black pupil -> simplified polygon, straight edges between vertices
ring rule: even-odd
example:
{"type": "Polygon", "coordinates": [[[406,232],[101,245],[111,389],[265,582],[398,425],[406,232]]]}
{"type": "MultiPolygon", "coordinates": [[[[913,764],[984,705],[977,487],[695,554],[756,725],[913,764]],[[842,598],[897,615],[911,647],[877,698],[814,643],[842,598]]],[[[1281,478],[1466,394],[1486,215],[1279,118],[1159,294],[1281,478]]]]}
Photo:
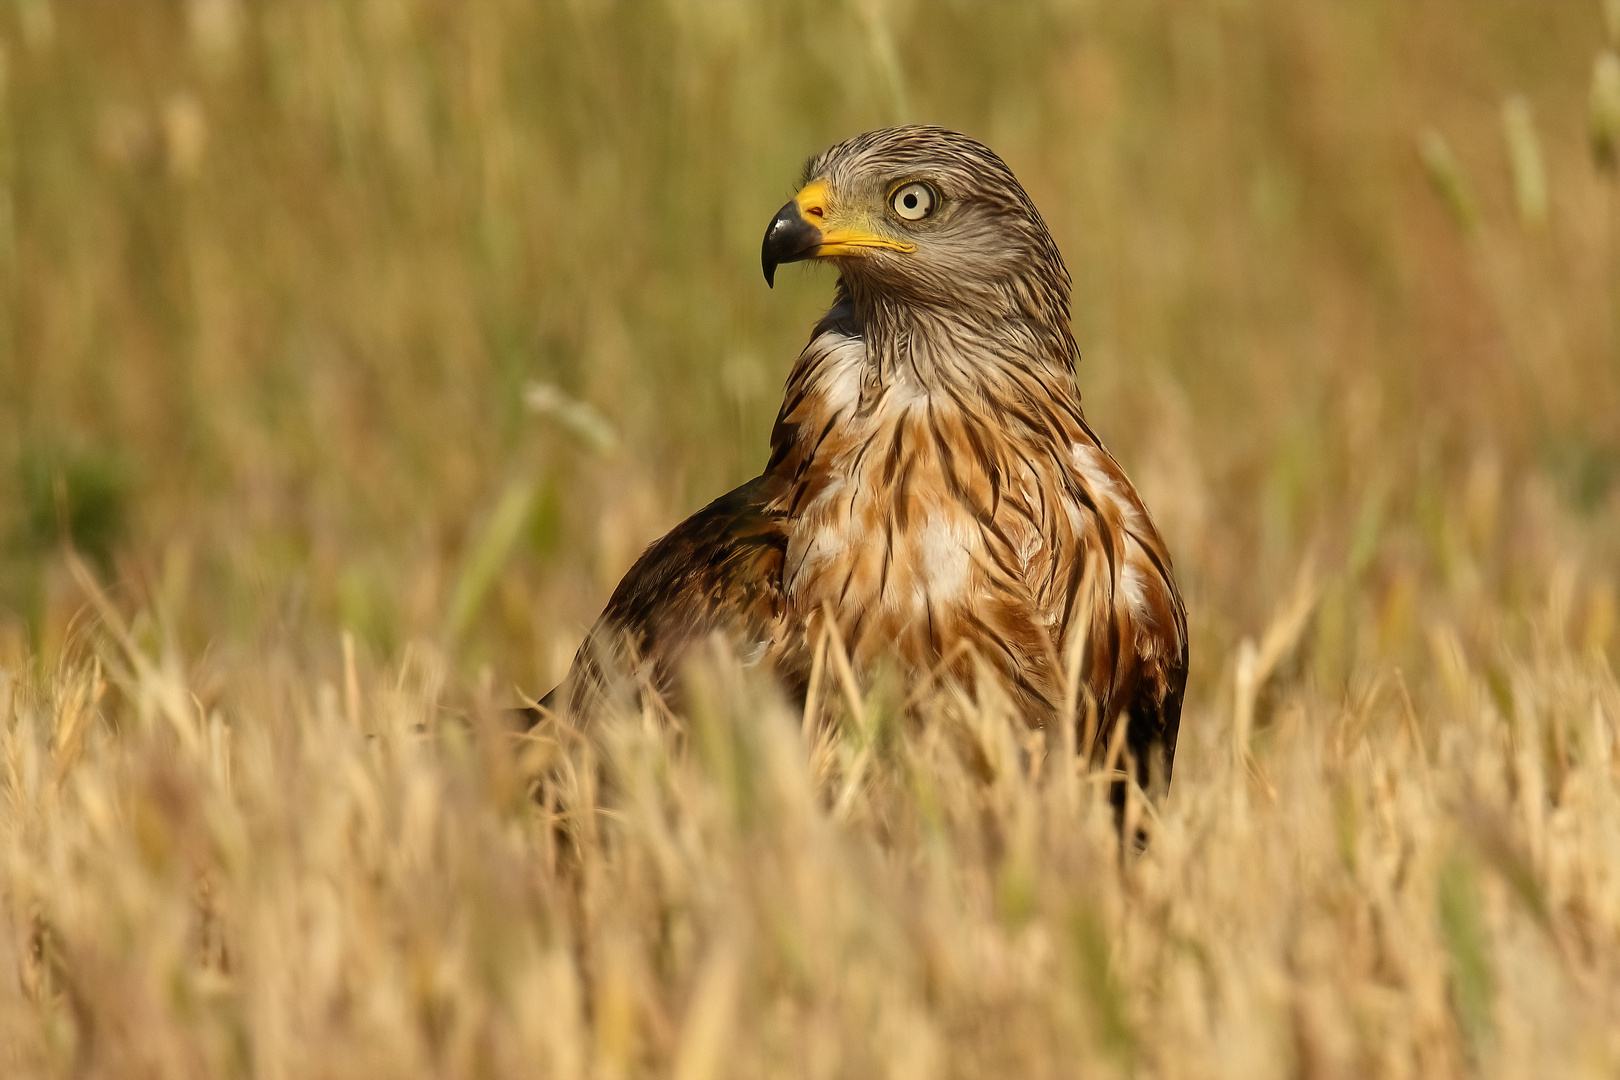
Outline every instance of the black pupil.
{"type": "Polygon", "coordinates": [[[909,193],[904,196],[904,203],[907,209],[915,209],[918,204],[918,196],[914,193],[909,193]]]}

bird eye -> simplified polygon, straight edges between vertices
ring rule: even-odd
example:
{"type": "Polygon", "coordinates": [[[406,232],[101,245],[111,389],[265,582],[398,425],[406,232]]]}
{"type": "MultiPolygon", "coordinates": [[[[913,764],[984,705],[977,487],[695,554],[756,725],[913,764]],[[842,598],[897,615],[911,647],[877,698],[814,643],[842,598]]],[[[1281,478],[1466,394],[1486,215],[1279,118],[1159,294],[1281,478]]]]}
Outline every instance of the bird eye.
{"type": "Polygon", "coordinates": [[[922,219],[932,212],[935,207],[937,200],[934,190],[926,184],[914,181],[903,186],[895,192],[891,199],[891,204],[898,215],[905,220],[914,221],[922,219]]]}

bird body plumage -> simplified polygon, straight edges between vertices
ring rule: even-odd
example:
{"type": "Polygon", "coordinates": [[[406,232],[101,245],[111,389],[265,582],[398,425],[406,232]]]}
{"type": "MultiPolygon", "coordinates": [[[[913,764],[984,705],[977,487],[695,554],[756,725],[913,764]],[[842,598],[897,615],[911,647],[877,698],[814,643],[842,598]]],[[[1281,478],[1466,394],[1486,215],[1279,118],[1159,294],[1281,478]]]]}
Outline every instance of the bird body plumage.
{"type": "MultiPolygon", "coordinates": [[[[807,210],[815,224],[849,218],[892,246],[839,255],[839,296],[790,371],[764,474],[699,512],[651,547],[620,583],[566,683],[574,713],[588,713],[607,666],[643,665],[655,686],[670,688],[683,653],[695,641],[720,631],[802,693],[822,621],[829,617],[858,674],[889,663],[914,676],[943,672],[971,689],[989,675],[1032,724],[1046,726],[1064,714],[1067,686],[1078,677],[1092,706],[1092,753],[1100,754],[1120,716],[1143,778],[1158,748],[1168,779],[1187,667],[1186,621],[1167,550],[1130,481],[1085,421],[1073,370],[1079,354],[1069,326],[1069,274],[1034,205],[999,157],[965,136],[933,128],[900,128],[860,135],[812,160],[805,176],[834,194],[807,210]],[[873,207],[902,181],[926,182],[942,203],[936,219],[902,232],[899,221],[877,221],[873,207]]],[[[767,277],[774,270],[767,233],[767,277]]]]}

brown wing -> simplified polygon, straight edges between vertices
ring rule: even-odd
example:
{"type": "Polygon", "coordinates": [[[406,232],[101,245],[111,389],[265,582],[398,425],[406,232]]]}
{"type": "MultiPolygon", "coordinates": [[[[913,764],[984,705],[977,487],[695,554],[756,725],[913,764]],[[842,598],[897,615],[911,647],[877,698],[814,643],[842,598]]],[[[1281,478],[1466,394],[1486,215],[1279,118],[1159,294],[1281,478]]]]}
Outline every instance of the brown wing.
{"type": "MultiPolygon", "coordinates": [[[[1092,751],[1094,762],[1106,759],[1116,724],[1125,722],[1125,746],[1134,764],[1136,782],[1146,791],[1162,792],[1169,786],[1188,670],[1188,639],[1185,608],[1175,583],[1169,553],[1148,512],[1122,470],[1087,427],[1094,448],[1076,451],[1077,476],[1097,510],[1098,542],[1116,553],[1106,606],[1108,634],[1092,634],[1101,649],[1093,654],[1091,689],[1101,710],[1102,732],[1092,751]]],[[[1117,783],[1110,787],[1116,806],[1123,807],[1125,788],[1117,783]]]]}
{"type": "MultiPolygon", "coordinates": [[[[1176,637],[1163,639],[1163,644],[1174,651],[1155,650],[1151,656],[1138,656],[1124,693],[1121,717],[1127,724],[1125,740],[1134,762],[1137,782],[1147,792],[1162,792],[1170,784],[1187,677],[1189,656],[1184,614],[1179,607],[1174,611],[1178,632],[1176,637]]],[[[1124,790],[1116,784],[1113,790],[1116,803],[1123,799],[1124,790]]]]}
{"type": "Polygon", "coordinates": [[[566,679],[540,702],[553,711],[565,706],[578,721],[587,721],[614,677],[644,678],[666,695],[673,689],[683,656],[689,647],[717,632],[730,636],[743,654],[762,649],[778,636],[785,608],[781,584],[786,541],[780,515],[767,510],[776,484],[764,475],[715,500],[649,547],[619,583],[599,620],[582,645],[566,679]]]}

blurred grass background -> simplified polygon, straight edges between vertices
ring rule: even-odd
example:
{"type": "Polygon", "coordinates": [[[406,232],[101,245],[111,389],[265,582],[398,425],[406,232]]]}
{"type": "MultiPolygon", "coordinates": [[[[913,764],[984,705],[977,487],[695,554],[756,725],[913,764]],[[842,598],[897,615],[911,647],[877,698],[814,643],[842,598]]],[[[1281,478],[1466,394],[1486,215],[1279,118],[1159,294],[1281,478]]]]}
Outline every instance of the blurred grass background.
{"type": "Polygon", "coordinates": [[[58,559],[69,537],[134,606],[158,607],[187,647],[324,646],[346,627],[380,660],[414,639],[449,640],[464,663],[543,689],[640,547],[709,498],[759,470],[784,373],[831,291],[827,272],[792,273],[774,294],[758,280],[757,237],[808,154],[857,130],[909,120],[957,126],[998,148],[1039,202],[1071,265],[1089,415],[1143,489],[1170,540],[1194,611],[1198,683],[1207,689],[1235,638],[1264,618],[1312,545],[1330,581],[1312,661],[1330,684],[1384,659],[1423,668],[1426,623],[1444,613],[1496,640],[1500,618],[1538,609],[1558,581],[1566,631],[1606,647],[1612,635],[1620,413],[1612,182],[1589,154],[1588,84],[1608,37],[1601,5],[1526,2],[1308,5],[1262,2],[836,4],[413,2],[18,0],[0,11],[4,64],[0,148],[0,637],[49,665],[83,601],[58,559]],[[616,436],[605,443],[524,404],[530,383],[547,384],[598,412],[616,436]],[[513,542],[472,558],[496,506],[515,492],[513,542]]]}
{"type": "Polygon", "coordinates": [[[541,1061],[546,1075],[1068,1075],[1307,1076],[1607,1075],[1619,1059],[1615,632],[1620,540],[1620,3],[1531,0],[1045,0],[1039,3],[684,0],[0,0],[0,878],[0,1045],[18,1075],[517,1075],[541,1061]],[[1030,775],[992,709],[895,735],[877,707],[802,750],[755,691],[711,684],[689,748],[634,727],[608,739],[625,806],[599,826],[586,766],[537,808],[489,729],[494,706],[551,686],[615,582],[649,540],[761,467],[783,377],[832,291],[828,270],[795,268],[766,290],[757,263],[760,234],[811,153],[857,131],[904,121],[951,125],[996,148],[1034,196],[1069,261],[1087,414],[1139,486],[1171,545],[1192,615],[1194,668],[1176,787],[1145,857],[1118,861],[1108,810],[1057,765],[1030,775]],[[987,775],[952,755],[950,739],[982,747],[987,775]]]}

